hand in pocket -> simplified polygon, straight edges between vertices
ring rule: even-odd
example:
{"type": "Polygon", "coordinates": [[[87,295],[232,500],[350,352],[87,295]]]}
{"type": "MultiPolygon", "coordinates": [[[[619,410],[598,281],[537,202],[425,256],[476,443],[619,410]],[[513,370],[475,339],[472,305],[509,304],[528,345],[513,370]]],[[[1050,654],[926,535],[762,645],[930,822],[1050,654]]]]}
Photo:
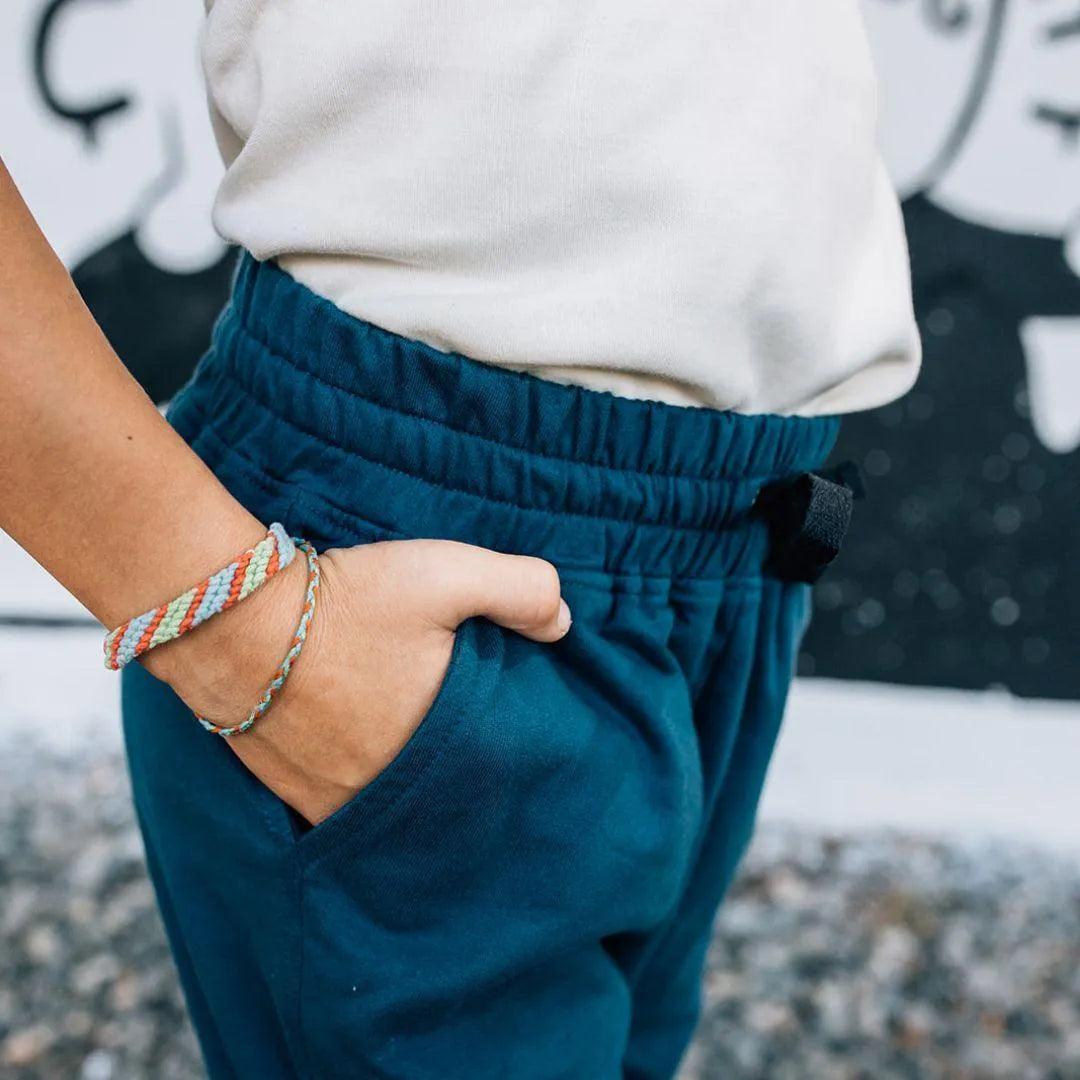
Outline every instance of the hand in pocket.
{"type": "MultiPolygon", "coordinates": [[[[409,540],[329,550],[320,555],[322,582],[307,642],[278,699],[251,730],[228,739],[229,746],[268,788],[315,825],[348,801],[394,759],[427,714],[445,677],[458,625],[477,614],[542,643],[560,639],[569,628],[570,616],[561,598],[558,574],[549,563],[530,557],[506,555],[451,541],[409,540]]],[[[167,647],[146,654],[146,667],[169,683],[195,712],[223,725],[240,721],[253,704],[289,645],[301,609],[306,571],[300,557],[276,580],[228,613],[167,647]]]]}

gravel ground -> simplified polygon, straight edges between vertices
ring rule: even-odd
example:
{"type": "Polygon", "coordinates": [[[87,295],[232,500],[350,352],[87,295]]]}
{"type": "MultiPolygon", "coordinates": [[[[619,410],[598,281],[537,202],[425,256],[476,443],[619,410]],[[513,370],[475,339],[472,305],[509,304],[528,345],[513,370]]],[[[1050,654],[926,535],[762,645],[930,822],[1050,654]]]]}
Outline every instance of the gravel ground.
{"type": "MultiPolygon", "coordinates": [[[[1080,1078],[1080,866],[1064,859],[1008,846],[965,848],[882,834],[840,839],[772,826],[761,831],[719,921],[710,955],[706,1012],[687,1073],[702,1080],[956,1078],[1080,1078]]],[[[73,757],[10,743],[0,748],[0,1077],[99,1080],[185,1080],[202,1075],[143,867],[121,762],[112,751],[73,757]]]]}

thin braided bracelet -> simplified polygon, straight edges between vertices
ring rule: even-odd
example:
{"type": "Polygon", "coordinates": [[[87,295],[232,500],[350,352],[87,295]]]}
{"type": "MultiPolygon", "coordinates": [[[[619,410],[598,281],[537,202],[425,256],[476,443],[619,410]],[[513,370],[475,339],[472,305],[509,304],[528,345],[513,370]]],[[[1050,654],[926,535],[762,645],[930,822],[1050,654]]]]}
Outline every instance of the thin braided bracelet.
{"type": "Polygon", "coordinates": [[[290,647],[263,694],[244,721],[237,725],[229,727],[219,726],[200,716],[195,717],[206,731],[226,737],[244,733],[267,711],[284,684],[294,663],[302,650],[314,612],[320,581],[320,571],[318,557],[314,548],[306,541],[298,538],[294,540],[296,547],[306,554],[308,567],[308,581],[304,604],[300,619],[290,647]]]}
{"type": "Polygon", "coordinates": [[[245,551],[227,566],[174,599],[129,620],[107,634],[104,642],[105,666],[112,670],[118,670],[150,649],[175,639],[244,599],[291,562],[295,555],[295,544],[281,524],[276,522],[271,525],[265,538],[253,547],[245,551]]]}

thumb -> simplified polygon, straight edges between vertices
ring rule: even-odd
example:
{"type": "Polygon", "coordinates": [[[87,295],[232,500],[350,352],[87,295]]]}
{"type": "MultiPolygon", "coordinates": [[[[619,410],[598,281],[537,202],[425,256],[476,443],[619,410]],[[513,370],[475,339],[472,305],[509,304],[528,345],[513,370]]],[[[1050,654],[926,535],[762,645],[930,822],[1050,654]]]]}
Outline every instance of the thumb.
{"type": "Polygon", "coordinates": [[[558,573],[553,565],[539,558],[503,554],[476,546],[450,541],[420,541],[428,549],[421,560],[422,567],[414,582],[424,590],[426,611],[451,630],[469,617],[479,615],[537,641],[552,642],[564,637],[572,622],[569,610],[562,598],[558,573]]]}

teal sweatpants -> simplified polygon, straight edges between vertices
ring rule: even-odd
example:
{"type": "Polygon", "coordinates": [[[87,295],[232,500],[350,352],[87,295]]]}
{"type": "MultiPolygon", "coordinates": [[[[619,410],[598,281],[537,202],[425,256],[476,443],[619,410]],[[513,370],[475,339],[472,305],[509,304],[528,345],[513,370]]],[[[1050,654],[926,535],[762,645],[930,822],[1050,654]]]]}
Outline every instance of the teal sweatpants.
{"type": "Polygon", "coordinates": [[[770,535],[750,507],[762,486],[818,468],[835,440],[837,420],[743,415],[628,400],[501,370],[400,337],[344,314],[275,267],[245,257],[209,352],[170,409],[169,420],[240,501],[264,522],[279,521],[320,548],[412,537],[442,537],[547,558],[557,565],[575,623],[558,645],[536,644],[480,618],[462,624],[438,699],[400,755],[338,813],[309,830],[241,765],[222,740],[201,730],[179,698],[134,663],[123,671],[123,714],[135,800],[161,910],[210,1074],[217,1080],[396,1078],[403,1080],[668,1078],[675,1071],[699,1014],[699,983],[713,915],[748,841],[808,611],[808,587],[763,573],[770,535]]]}

